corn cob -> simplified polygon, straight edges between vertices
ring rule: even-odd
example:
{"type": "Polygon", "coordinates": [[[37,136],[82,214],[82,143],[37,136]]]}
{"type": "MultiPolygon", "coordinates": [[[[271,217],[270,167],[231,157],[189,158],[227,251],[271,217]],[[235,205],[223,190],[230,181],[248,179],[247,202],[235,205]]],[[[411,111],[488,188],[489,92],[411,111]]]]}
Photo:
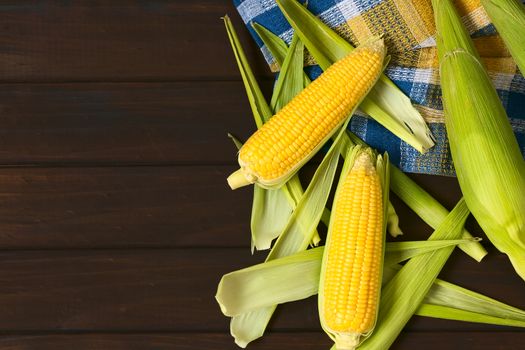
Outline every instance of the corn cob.
{"type": "Polygon", "coordinates": [[[228,177],[228,183],[232,189],[254,183],[266,188],[277,188],[284,184],[335,132],[358,105],[377,81],[382,71],[385,54],[385,47],[382,39],[377,38],[361,46],[334,64],[317,79],[293,99],[247,140],[239,152],[238,161],[241,168],[228,177]]]}
{"type": "MultiPolygon", "coordinates": [[[[361,335],[368,335],[374,327],[378,308],[383,256],[383,245],[385,228],[384,221],[384,202],[381,178],[376,168],[375,157],[370,149],[361,149],[347,175],[343,173],[337,191],[323,259],[319,291],[319,312],[322,326],[335,342],[337,350],[351,350],[358,346],[361,335]]],[[[382,162],[382,158],[378,156],[378,162],[382,162]]]]}

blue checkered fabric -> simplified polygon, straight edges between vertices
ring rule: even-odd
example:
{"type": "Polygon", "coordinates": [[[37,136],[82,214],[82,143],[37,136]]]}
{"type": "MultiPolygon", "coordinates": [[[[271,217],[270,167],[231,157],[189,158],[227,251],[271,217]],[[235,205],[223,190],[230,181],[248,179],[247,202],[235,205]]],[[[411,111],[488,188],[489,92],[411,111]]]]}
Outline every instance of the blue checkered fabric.
{"type": "MultiPolygon", "coordinates": [[[[435,30],[430,0],[308,0],[308,9],[355,46],[373,34],[384,34],[392,60],[386,73],[401,90],[409,97],[428,123],[437,142],[435,146],[423,156],[372,119],[358,113],[351,120],[350,129],[373,147],[389,153],[391,161],[407,172],[454,176],[454,172],[445,129],[441,98],[434,34],[435,30]]],[[[513,60],[505,49],[478,0],[462,0],[458,2],[463,21],[473,37],[505,108],[523,154],[525,154],[525,79],[518,71],[513,60]]],[[[294,32],[273,0],[233,0],[244,22],[248,24],[253,21],[262,25],[289,43],[294,32]]],[[[273,71],[277,71],[278,66],[268,50],[251,27],[246,25],[273,71]]],[[[322,72],[310,58],[306,61],[311,63],[304,69],[314,79],[322,72]]]]}

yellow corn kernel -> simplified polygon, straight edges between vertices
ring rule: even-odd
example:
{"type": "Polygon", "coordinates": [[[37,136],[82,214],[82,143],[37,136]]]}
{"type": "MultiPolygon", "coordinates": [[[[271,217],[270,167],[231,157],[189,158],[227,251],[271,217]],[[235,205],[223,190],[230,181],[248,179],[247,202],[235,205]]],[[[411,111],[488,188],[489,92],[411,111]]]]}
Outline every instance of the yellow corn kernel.
{"type": "Polygon", "coordinates": [[[353,349],[357,346],[360,335],[370,332],[374,328],[379,298],[383,244],[383,207],[381,181],[369,151],[362,151],[358,156],[353,166],[346,177],[339,186],[334,204],[333,214],[323,260],[323,272],[320,284],[320,316],[324,329],[335,336],[336,348],[340,350],[353,349]]]}
{"type": "Polygon", "coordinates": [[[248,139],[240,151],[238,159],[240,169],[227,179],[233,189],[252,183],[257,183],[264,187],[279,187],[309,159],[337,129],[357,106],[376,82],[382,71],[385,54],[383,39],[377,39],[359,47],[334,64],[293,99],[248,139]]]}

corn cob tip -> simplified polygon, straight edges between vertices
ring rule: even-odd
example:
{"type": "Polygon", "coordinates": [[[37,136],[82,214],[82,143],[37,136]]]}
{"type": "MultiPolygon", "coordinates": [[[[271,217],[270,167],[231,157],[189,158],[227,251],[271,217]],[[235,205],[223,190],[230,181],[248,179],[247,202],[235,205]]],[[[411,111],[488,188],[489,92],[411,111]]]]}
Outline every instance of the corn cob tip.
{"type": "Polygon", "coordinates": [[[382,36],[372,36],[366,41],[361,45],[356,48],[357,49],[365,49],[363,48],[369,49],[373,51],[378,52],[384,57],[386,53],[386,48],[384,42],[384,40],[382,36]]]}
{"type": "Polygon", "coordinates": [[[374,160],[373,162],[373,156],[370,150],[368,149],[363,151],[358,155],[352,168],[354,170],[361,169],[359,168],[364,168],[366,176],[367,175],[371,175],[376,173],[375,162],[374,160]]]}
{"type": "Polygon", "coordinates": [[[227,181],[232,190],[252,184],[256,181],[254,177],[244,172],[243,169],[238,169],[238,170],[231,174],[227,179],[227,181]]]}

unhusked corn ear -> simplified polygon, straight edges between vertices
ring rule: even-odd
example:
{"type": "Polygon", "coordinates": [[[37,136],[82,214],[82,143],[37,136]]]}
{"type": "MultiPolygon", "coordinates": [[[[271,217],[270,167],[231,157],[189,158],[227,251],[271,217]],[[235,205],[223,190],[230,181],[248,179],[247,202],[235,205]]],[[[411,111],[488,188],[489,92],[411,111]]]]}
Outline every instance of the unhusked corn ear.
{"type": "Polygon", "coordinates": [[[238,161],[241,168],[227,179],[229,184],[233,189],[252,183],[256,183],[267,188],[280,187],[310,158],[337,129],[358,105],[376,82],[382,71],[385,54],[383,39],[376,38],[359,47],[334,64],[293,99],[248,139],[239,152],[238,161]]]}
{"type": "Polygon", "coordinates": [[[451,0],[432,0],[436,22],[437,34],[437,45],[440,64],[440,78],[445,116],[445,122],[452,158],[461,190],[469,209],[487,236],[498,250],[508,255],[517,273],[525,280],[525,163],[508,117],[496,90],[475,49],[474,45],[451,0]]]}
{"type": "Polygon", "coordinates": [[[369,333],[374,327],[378,308],[383,256],[384,227],[383,222],[384,213],[381,180],[375,166],[375,158],[370,149],[366,149],[358,155],[352,168],[338,186],[323,259],[322,271],[319,289],[319,305],[320,317],[323,327],[334,339],[337,350],[346,350],[353,349],[358,345],[360,336],[369,333]]]}

